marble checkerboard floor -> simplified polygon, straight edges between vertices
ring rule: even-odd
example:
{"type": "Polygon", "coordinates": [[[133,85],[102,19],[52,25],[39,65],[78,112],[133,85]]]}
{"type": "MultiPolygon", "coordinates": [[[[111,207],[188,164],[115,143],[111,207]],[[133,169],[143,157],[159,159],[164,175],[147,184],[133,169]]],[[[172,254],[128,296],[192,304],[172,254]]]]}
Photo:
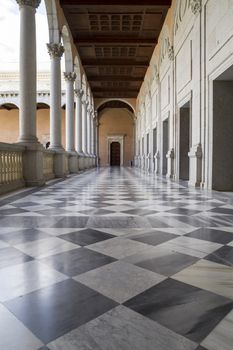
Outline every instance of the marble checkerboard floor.
{"type": "Polygon", "coordinates": [[[196,350],[233,350],[233,196],[191,189],[183,185],[127,168],[111,168],[91,171],[40,189],[21,191],[14,195],[0,200],[0,350],[6,350],[196,350]]]}

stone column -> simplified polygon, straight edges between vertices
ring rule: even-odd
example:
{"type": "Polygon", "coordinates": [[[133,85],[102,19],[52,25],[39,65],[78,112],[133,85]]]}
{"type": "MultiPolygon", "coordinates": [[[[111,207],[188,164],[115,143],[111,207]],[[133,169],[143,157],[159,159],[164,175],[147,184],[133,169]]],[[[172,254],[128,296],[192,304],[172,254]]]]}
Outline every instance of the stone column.
{"type": "Polygon", "coordinates": [[[23,157],[23,173],[26,185],[31,186],[41,185],[44,183],[43,170],[43,146],[38,141],[36,134],[36,72],[36,30],[35,19],[36,9],[40,4],[41,0],[16,0],[19,5],[20,15],[20,91],[19,128],[19,143],[23,144],[26,148],[23,157]]]}
{"type": "Polygon", "coordinates": [[[74,82],[76,78],[76,73],[74,72],[66,72],[65,71],[64,76],[66,83],[66,151],[69,152],[69,171],[72,173],[76,173],[78,170],[78,161],[77,154],[75,150],[75,141],[74,136],[75,132],[74,105],[74,82]]]}
{"type": "Polygon", "coordinates": [[[85,155],[87,152],[87,104],[85,100],[82,100],[82,123],[83,127],[82,132],[82,148],[85,155]]]}
{"type": "Polygon", "coordinates": [[[75,126],[75,131],[76,149],[78,157],[78,170],[83,170],[84,168],[84,157],[82,141],[83,140],[82,133],[83,129],[82,116],[82,99],[83,93],[82,89],[76,89],[75,92],[76,108],[75,111],[75,121],[76,119],[75,126]]]}
{"type": "Polygon", "coordinates": [[[62,146],[61,139],[61,70],[60,61],[62,56],[64,52],[64,48],[61,43],[50,43],[46,45],[51,59],[51,72],[50,105],[50,149],[54,150],[56,153],[54,160],[54,171],[56,177],[64,177],[65,173],[65,152],[62,146]]]}
{"type": "Polygon", "coordinates": [[[75,151],[74,134],[74,82],[76,78],[76,73],[72,72],[68,73],[64,73],[64,77],[66,82],[66,151],[71,152],[75,151]]]}
{"type": "Polygon", "coordinates": [[[75,90],[75,98],[76,102],[75,117],[76,121],[75,126],[75,131],[76,149],[77,152],[80,156],[83,152],[82,145],[82,100],[83,92],[80,88],[80,90],[75,90]]]}
{"type": "Polygon", "coordinates": [[[90,148],[91,144],[91,108],[90,105],[87,109],[87,153],[89,157],[91,154],[91,146],[90,148]]]}

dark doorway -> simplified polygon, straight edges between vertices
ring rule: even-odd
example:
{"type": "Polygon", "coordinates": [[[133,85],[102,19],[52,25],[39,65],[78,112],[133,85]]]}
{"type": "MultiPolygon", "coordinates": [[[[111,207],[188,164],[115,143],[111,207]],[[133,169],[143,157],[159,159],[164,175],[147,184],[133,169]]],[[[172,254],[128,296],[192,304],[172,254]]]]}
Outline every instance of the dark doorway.
{"type": "Polygon", "coordinates": [[[110,158],[110,165],[113,166],[120,166],[120,143],[118,142],[113,142],[111,143],[110,158]]]}
{"type": "Polygon", "coordinates": [[[179,159],[179,178],[183,180],[189,180],[189,158],[188,154],[190,150],[190,104],[189,102],[184,105],[184,106],[180,108],[180,142],[179,146],[180,150],[179,159]]]}
{"type": "Polygon", "coordinates": [[[213,84],[213,157],[212,180],[212,187],[214,190],[227,191],[233,191],[233,159],[232,155],[233,143],[233,75],[233,67],[224,72],[213,84]]]}
{"type": "Polygon", "coordinates": [[[162,159],[163,163],[162,170],[162,174],[165,175],[167,174],[167,158],[166,156],[168,151],[169,145],[169,124],[168,119],[167,119],[163,121],[163,154],[162,152],[163,157],[162,159]]]}

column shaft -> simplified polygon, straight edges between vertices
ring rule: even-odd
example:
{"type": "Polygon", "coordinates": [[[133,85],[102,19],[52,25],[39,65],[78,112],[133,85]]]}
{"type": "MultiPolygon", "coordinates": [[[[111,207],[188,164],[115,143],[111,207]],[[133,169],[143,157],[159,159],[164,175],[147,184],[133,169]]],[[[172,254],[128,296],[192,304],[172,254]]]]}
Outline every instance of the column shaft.
{"type": "Polygon", "coordinates": [[[75,118],[76,118],[75,129],[76,148],[76,150],[80,155],[83,151],[82,146],[82,100],[81,102],[82,95],[82,91],[80,90],[75,90],[76,101],[75,118]]]}
{"type": "Polygon", "coordinates": [[[75,151],[74,132],[74,82],[76,78],[76,74],[73,72],[69,73],[64,73],[64,75],[66,82],[66,134],[66,150],[70,152],[75,151]]]}
{"type": "Polygon", "coordinates": [[[19,128],[19,142],[23,142],[30,143],[37,142],[36,131],[36,32],[35,17],[36,9],[39,5],[41,1],[37,0],[31,1],[30,4],[24,0],[16,0],[20,8],[20,91],[19,128]]]}
{"type": "Polygon", "coordinates": [[[82,114],[83,130],[83,151],[86,155],[87,151],[87,105],[86,101],[83,101],[82,106],[82,114]]]}
{"type": "Polygon", "coordinates": [[[47,45],[51,60],[51,81],[50,102],[51,100],[50,107],[50,148],[55,149],[62,149],[61,136],[61,73],[60,60],[64,51],[63,46],[59,43],[51,43],[47,45]]]}

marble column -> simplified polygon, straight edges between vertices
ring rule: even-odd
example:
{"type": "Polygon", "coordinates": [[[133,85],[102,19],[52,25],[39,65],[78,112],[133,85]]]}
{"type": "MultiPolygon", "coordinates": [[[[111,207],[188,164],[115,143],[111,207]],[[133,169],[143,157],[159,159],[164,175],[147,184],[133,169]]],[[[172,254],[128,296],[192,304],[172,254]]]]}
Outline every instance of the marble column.
{"type": "Polygon", "coordinates": [[[72,72],[68,73],[64,73],[64,77],[66,82],[66,151],[71,152],[75,151],[74,128],[74,82],[76,78],[76,73],[72,72]]]}
{"type": "Polygon", "coordinates": [[[61,43],[50,43],[46,45],[51,59],[51,78],[50,101],[50,148],[55,150],[58,149],[63,149],[61,142],[61,68],[60,61],[62,56],[64,52],[64,48],[61,43]]]}
{"type": "Polygon", "coordinates": [[[88,102],[85,101],[87,100],[82,100],[82,116],[83,132],[83,138],[82,142],[83,146],[82,146],[84,154],[87,154],[87,110],[88,102]]]}
{"type": "Polygon", "coordinates": [[[76,89],[75,92],[75,100],[76,104],[75,113],[75,121],[76,119],[75,127],[75,131],[76,149],[77,153],[81,155],[83,153],[82,144],[82,101],[83,91],[80,89],[76,89]]]}
{"type": "Polygon", "coordinates": [[[90,105],[87,109],[87,153],[90,157],[91,153],[91,146],[90,148],[91,144],[91,108],[90,105]]]}
{"type": "Polygon", "coordinates": [[[82,134],[83,125],[82,120],[82,101],[83,91],[80,89],[76,89],[75,92],[75,100],[76,104],[75,113],[75,134],[76,146],[76,150],[78,157],[78,170],[83,170],[84,168],[84,156],[82,142],[83,139],[82,134]]]}
{"type": "Polygon", "coordinates": [[[50,149],[55,150],[56,154],[54,158],[54,172],[56,177],[64,177],[66,172],[65,159],[66,155],[61,141],[61,66],[60,64],[61,58],[64,52],[64,48],[61,43],[50,43],[46,45],[51,59],[51,78],[50,99],[50,149]]]}
{"type": "Polygon", "coordinates": [[[78,160],[77,156],[78,156],[75,150],[75,137],[74,139],[75,132],[75,128],[74,105],[74,82],[76,78],[76,73],[74,72],[66,72],[65,71],[64,76],[66,83],[66,150],[69,154],[69,162],[68,160],[69,169],[70,173],[76,173],[78,170],[78,160]]]}
{"type": "Polygon", "coordinates": [[[16,0],[19,6],[20,14],[20,65],[20,90],[19,127],[19,143],[25,146],[26,150],[23,156],[23,173],[26,185],[31,186],[41,185],[44,183],[43,168],[43,146],[38,141],[36,133],[36,82],[37,67],[36,64],[36,29],[35,18],[36,10],[40,4],[41,0],[16,0]]]}

